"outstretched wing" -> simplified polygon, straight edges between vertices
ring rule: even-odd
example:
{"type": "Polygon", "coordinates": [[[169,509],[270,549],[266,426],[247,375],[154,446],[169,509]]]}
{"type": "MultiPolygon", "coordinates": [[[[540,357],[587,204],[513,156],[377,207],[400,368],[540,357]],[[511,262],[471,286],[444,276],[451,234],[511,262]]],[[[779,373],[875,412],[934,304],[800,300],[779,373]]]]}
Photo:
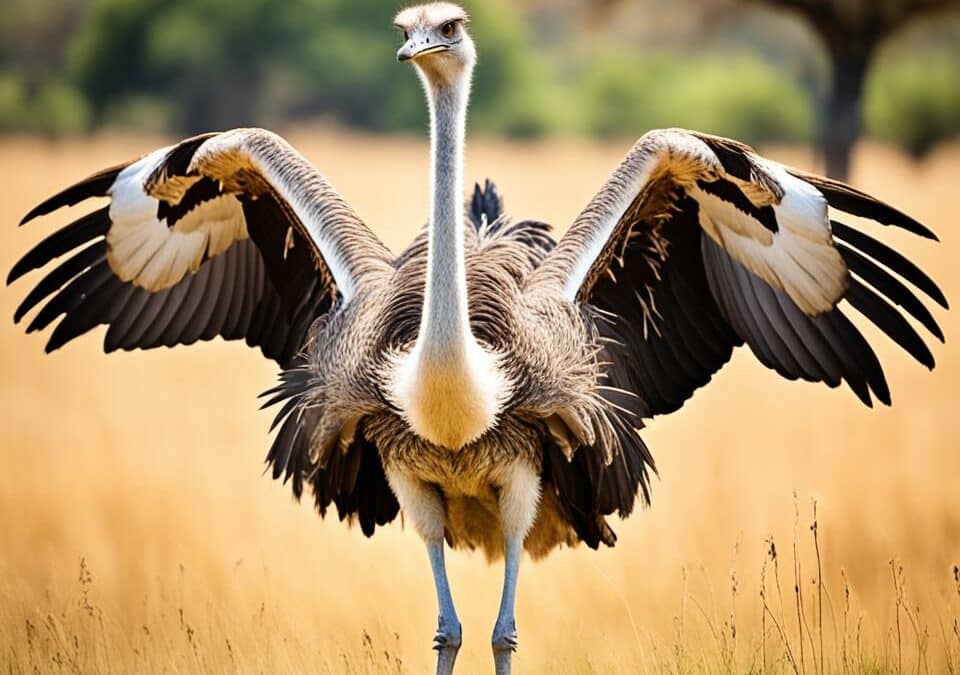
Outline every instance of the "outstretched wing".
{"type": "Polygon", "coordinates": [[[850,186],[785,168],[737,142],[681,130],[654,131],[642,137],[536,273],[535,281],[556,284],[569,300],[594,307],[610,319],[598,321],[598,330],[607,340],[610,385],[637,393],[643,417],[675,411],[729,359],[733,348],[746,342],[760,361],[787,378],[824,382],[833,388],[844,381],[867,406],[873,397],[889,405],[891,396],[880,364],[869,343],[844,313],[848,306],[856,309],[926,367],[934,368],[934,357],[902,312],[912,316],[941,342],[944,335],[909,283],[946,309],[947,300],[931,279],[897,252],[859,231],[828,218],[828,207],[936,239],[932,232],[908,216],[850,186]]]}
{"type": "Polygon", "coordinates": [[[48,236],[24,256],[9,273],[9,283],[62,257],[16,309],[16,321],[41,304],[26,331],[40,330],[57,321],[46,347],[49,352],[101,324],[106,324],[105,351],[187,344],[216,337],[242,339],[285,366],[301,348],[312,321],[339,302],[347,302],[370,275],[389,267],[390,253],[313,167],[278,136],[255,128],[196,136],[132,162],[102,171],[46,200],[27,214],[22,223],[93,197],[108,197],[111,202],[48,236]]]}

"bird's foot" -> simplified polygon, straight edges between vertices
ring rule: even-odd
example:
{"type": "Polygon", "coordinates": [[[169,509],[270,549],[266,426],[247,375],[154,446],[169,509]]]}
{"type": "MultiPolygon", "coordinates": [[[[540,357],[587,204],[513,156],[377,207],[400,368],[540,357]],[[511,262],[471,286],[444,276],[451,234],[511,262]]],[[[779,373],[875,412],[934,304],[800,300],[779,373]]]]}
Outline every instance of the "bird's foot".
{"type": "Polygon", "coordinates": [[[440,617],[437,631],[434,637],[433,648],[438,652],[437,669],[437,675],[452,675],[458,651],[462,643],[462,630],[459,621],[448,621],[440,617]]]}
{"type": "Polygon", "coordinates": [[[515,623],[511,620],[508,624],[495,626],[493,634],[492,643],[495,665],[495,671],[496,675],[510,675],[511,669],[512,654],[516,651],[518,644],[518,636],[515,623]]]}

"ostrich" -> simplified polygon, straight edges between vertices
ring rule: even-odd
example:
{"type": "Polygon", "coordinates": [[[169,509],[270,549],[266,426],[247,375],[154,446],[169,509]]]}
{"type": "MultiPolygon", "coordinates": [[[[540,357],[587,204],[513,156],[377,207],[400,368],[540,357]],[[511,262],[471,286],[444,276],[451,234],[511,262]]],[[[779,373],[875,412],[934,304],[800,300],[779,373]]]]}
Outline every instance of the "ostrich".
{"type": "Polygon", "coordinates": [[[431,203],[428,227],[401,255],[393,256],[319,172],[281,138],[265,130],[245,129],[201,135],[93,175],[41,203],[22,222],[93,197],[108,197],[110,203],[41,240],[10,272],[8,283],[70,252],[34,288],[16,311],[16,321],[42,303],[27,332],[56,323],[46,347],[48,352],[105,323],[105,351],[186,344],[214,338],[244,339],[283,369],[266,403],[281,405],[267,463],[299,498],[307,485],[322,515],[332,507],[370,536],[402,511],[426,544],[439,606],[437,673],[451,673],[463,637],[444,567],[445,547],[478,549],[504,561],[503,593],[492,636],[495,671],[508,674],[517,641],[514,608],[522,550],[538,559],[560,545],[614,546],[616,537],[606,517],[630,515],[637,501],[648,503],[653,459],[637,433],[645,419],[675,411],[746,343],[761,362],[785,377],[847,386],[866,404],[891,401],[875,352],[845,313],[850,307],[861,313],[927,368],[935,366],[932,354],[896,305],[942,341],[941,329],[908,283],[946,309],[947,301],[930,277],[885,244],[828,217],[828,207],[935,239],[929,229],[892,207],[847,185],[784,167],[733,141],[676,128],[644,134],[557,243],[539,221],[510,222],[495,187],[488,181],[464,208],[463,154],[467,105],[476,55],[465,12],[454,4],[437,3],[403,9],[394,20],[404,37],[397,59],[412,64],[425,89],[431,120],[431,203]]]}

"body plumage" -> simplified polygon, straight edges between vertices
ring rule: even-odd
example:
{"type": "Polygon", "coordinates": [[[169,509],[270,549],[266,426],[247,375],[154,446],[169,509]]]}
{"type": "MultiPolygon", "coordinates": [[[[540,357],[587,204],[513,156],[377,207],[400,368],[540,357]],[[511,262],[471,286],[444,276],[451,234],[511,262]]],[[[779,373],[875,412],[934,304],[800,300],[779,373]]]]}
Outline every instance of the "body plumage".
{"type": "MultiPolygon", "coordinates": [[[[495,428],[455,451],[426,441],[412,431],[391,394],[392,374],[401,358],[413,348],[421,321],[427,253],[425,233],[397,258],[394,275],[349,309],[314,324],[307,346],[288,378],[297,385],[278,388],[276,403],[291,400],[296,404],[281,411],[282,427],[269,457],[276,476],[291,475],[299,497],[301,476],[309,476],[318,495],[326,493],[322,484],[340,469],[327,470],[331,457],[340,452],[347,463],[369,443],[377,448],[386,471],[396,468],[438,488],[443,494],[449,516],[444,535],[453,547],[482,548],[490,559],[502,555],[503,543],[495,497],[512,465],[519,462],[532,468],[543,480],[540,508],[525,545],[530,554],[540,558],[558,544],[574,544],[583,536],[593,547],[599,543],[598,532],[612,545],[613,533],[602,517],[616,510],[629,514],[640,483],[646,495],[649,456],[630,425],[640,421],[627,409],[606,400],[597,386],[602,348],[594,317],[567,303],[550,303],[525,291],[526,280],[554,245],[546,224],[527,221],[513,224],[501,212],[501,202],[492,184],[476,189],[471,232],[465,248],[471,330],[485,349],[498,356],[511,392],[495,428]],[[549,416],[559,409],[605,427],[607,442],[616,444],[615,433],[636,439],[624,449],[626,462],[608,465],[597,462],[598,481],[609,471],[624,489],[604,512],[599,505],[589,506],[568,490],[580,469],[569,471],[564,439],[551,436],[549,416]],[[580,523],[570,511],[587,511],[589,523],[580,523]],[[310,468],[292,465],[304,457],[312,459],[310,468]],[[348,358],[330,360],[328,354],[350,354],[348,358]],[[550,472],[556,472],[561,481],[555,485],[550,472]],[[313,431],[294,434],[299,427],[313,431]]],[[[363,514],[342,510],[340,515],[369,520],[370,505],[356,505],[363,514]]],[[[598,491],[598,485],[582,485],[587,493],[598,491]]],[[[385,482],[378,494],[390,500],[385,482]]],[[[620,447],[593,451],[619,454],[620,447]]]]}

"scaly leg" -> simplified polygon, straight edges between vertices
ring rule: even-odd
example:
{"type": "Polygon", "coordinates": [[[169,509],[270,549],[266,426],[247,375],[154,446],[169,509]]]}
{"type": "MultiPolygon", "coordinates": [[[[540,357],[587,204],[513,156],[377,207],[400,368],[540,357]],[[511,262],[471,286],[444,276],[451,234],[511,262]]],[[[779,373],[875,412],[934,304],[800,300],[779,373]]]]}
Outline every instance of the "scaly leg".
{"type": "Polygon", "coordinates": [[[496,675],[508,675],[511,671],[511,658],[518,645],[517,632],[515,618],[515,601],[519,564],[522,548],[522,538],[516,536],[506,537],[505,546],[505,567],[503,588],[500,606],[492,638],[496,675]]]}
{"type": "Polygon", "coordinates": [[[524,540],[536,516],[540,491],[539,478],[532,468],[518,463],[511,471],[501,490],[499,501],[501,524],[504,533],[505,553],[504,583],[500,606],[492,637],[496,675],[510,675],[512,656],[518,644],[515,616],[515,603],[520,559],[524,540]]]}
{"type": "Polygon", "coordinates": [[[388,480],[405,514],[426,543],[436,590],[439,608],[438,628],[434,638],[434,649],[438,651],[437,675],[451,675],[462,640],[462,630],[454,605],[446,573],[444,551],[445,508],[441,497],[435,487],[428,485],[408,474],[397,471],[387,471],[388,480]]]}
{"type": "Polygon", "coordinates": [[[444,555],[444,542],[442,538],[438,541],[432,541],[427,544],[439,606],[438,628],[434,638],[434,647],[438,652],[437,675],[450,675],[453,671],[457,654],[462,642],[462,629],[456,613],[446,574],[444,555]]]}

